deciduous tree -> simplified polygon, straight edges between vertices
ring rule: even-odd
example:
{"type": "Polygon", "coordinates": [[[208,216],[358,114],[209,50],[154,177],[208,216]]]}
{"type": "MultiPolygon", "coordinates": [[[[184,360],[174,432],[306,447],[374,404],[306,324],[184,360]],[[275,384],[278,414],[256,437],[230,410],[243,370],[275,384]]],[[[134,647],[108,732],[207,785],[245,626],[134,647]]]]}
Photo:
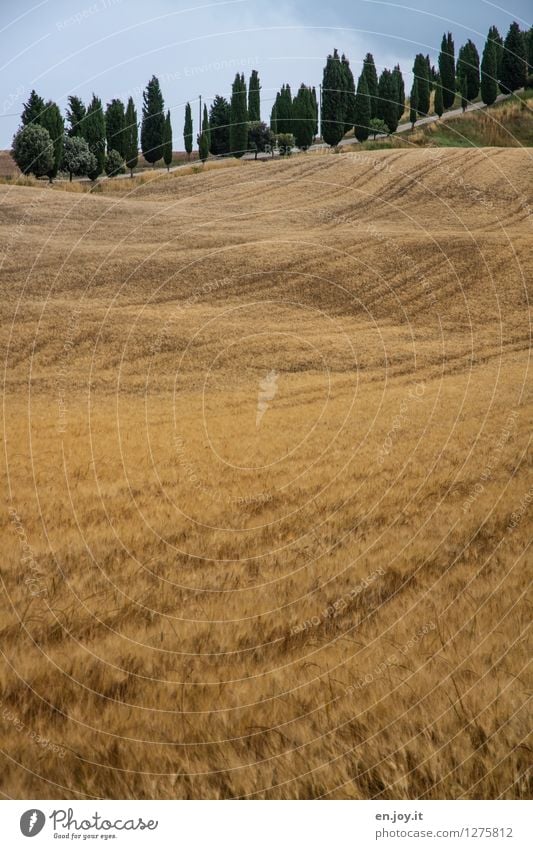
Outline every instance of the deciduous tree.
{"type": "Polygon", "coordinates": [[[14,137],[11,154],[17,165],[24,174],[32,173],[37,177],[47,175],[54,165],[54,148],[50,135],[46,129],[38,124],[30,122],[18,131],[14,137]]]}

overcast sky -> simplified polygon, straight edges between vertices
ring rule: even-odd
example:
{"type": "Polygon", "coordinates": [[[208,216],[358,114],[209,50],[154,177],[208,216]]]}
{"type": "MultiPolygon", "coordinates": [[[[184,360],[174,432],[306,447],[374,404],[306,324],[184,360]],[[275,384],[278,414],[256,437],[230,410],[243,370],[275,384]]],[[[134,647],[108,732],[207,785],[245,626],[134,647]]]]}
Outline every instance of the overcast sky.
{"type": "MultiPolygon", "coordinates": [[[[452,30],[457,50],[470,36],[481,49],[489,26],[495,23],[503,35],[514,19],[524,28],[531,25],[533,2],[529,0],[502,0],[499,4],[482,0],[357,0],[226,0],[65,0],[0,0],[0,148],[9,148],[23,104],[32,88],[65,108],[68,94],[77,94],[87,101],[94,90],[106,104],[111,98],[133,96],[140,112],[143,88],[153,73],[159,77],[166,103],[172,113],[175,149],[182,148],[183,111],[186,100],[197,101],[200,94],[209,101],[218,93],[228,96],[237,69],[246,73],[257,67],[262,82],[262,118],[268,120],[273,97],[281,84],[288,81],[295,90],[301,82],[319,85],[326,55],[336,47],[347,54],[357,78],[365,52],[372,52],[379,70],[399,62],[409,85],[414,55],[419,51],[429,54],[436,63],[443,31],[452,30]]],[[[198,108],[192,106],[195,122],[198,108]]]]}

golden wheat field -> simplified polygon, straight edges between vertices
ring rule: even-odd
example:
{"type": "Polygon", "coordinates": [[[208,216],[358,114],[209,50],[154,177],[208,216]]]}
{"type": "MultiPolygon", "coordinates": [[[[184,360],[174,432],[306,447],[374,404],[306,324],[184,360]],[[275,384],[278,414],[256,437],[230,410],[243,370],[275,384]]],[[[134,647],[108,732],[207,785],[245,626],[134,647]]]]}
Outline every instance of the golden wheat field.
{"type": "Polygon", "coordinates": [[[104,184],[98,192],[0,185],[1,327],[5,355],[3,472],[8,501],[3,512],[0,727],[2,755],[1,792],[11,798],[344,798],[359,799],[524,798],[530,794],[528,727],[528,547],[531,529],[531,380],[529,375],[533,161],[524,149],[431,149],[305,155],[283,161],[231,163],[104,184]]]}

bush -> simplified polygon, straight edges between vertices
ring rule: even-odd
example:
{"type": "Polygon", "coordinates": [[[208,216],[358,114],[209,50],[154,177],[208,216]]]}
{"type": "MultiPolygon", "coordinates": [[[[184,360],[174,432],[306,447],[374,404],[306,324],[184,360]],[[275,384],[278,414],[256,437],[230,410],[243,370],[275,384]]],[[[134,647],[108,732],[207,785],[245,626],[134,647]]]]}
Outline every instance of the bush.
{"type": "Polygon", "coordinates": [[[375,118],[370,121],[369,127],[370,131],[375,141],[377,134],[382,134],[389,135],[390,131],[388,126],[383,119],[375,118]]]}
{"type": "Polygon", "coordinates": [[[48,131],[39,125],[33,124],[28,124],[17,132],[14,138],[11,154],[17,165],[24,174],[32,173],[38,178],[46,175],[54,168],[54,148],[52,140],[48,131]]]}
{"type": "Polygon", "coordinates": [[[85,176],[96,169],[96,160],[94,156],[90,151],[87,142],[83,138],[76,136],[65,138],[62,163],[62,169],[68,173],[71,181],[73,176],[85,176]]]}
{"type": "Polygon", "coordinates": [[[125,173],[125,164],[121,155],[118,151],[111,149],[106,157],[105,164],[105,172],[108,177],[113,177],[119,174],[125,173]]]}
{"type": "Polygon", "coordinates": [[[293,134],[288,133],[277,134],[276,139],[277,145],[279,150],[280,156],[290,156],[293,148],[295,144],[295,139],[293,134]]]}

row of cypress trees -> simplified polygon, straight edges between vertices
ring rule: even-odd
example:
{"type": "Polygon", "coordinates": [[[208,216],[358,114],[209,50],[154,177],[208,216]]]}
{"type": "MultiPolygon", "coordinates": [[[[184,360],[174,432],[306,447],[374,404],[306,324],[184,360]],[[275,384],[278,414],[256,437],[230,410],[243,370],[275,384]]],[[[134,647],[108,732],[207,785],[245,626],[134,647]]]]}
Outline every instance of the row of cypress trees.
{"type": "MultiPolygon", "coordinates": [[[[131,96],[126,107],[119,98],[114,98],[104,110],[100,99],[95,93],[87,106],[75,95],[69,97],[66,115],[67,127],[57,104],[49,100],[46,104],[34,89],[23,109],[20,128],[15,137],[12,152],[17,163],[24,173],[34,172],[39,176],[46,174],[52,181],[61,169],[77,175],[88,175],[93,181],[105,171],[110,175],[116,174],[126,166],[132,173],[138,162],[138,148],[139,140],[137,111],[131,96]],[[52,151],[53,163],[49,161],[48,147],[52,151]],[[50,167],[43,169],[43,161],[50,167]]],[[[172,128],[169,110],[165,115],[163,98],[158,80],[154,75],[144,90],[141,129],[141,150],[146,160],[155,165],[162,157],[168,168],[172,160],[172,128]]]]}
{"type": "MultiPolygon", "coordinates": [[[[510,27],[504,42],[495,25],[490,28],[483,53],[481,64],[476,46],[470,39],[460,48],[456,63],[453,36],[448,32],[443,35],[437,70],[431,65],[429,56],[420,53],[416,55],[413,68],[413,84],[410,95],[410,119],[414,126],[419,116],[426,116],[430,110],[431,91],[435,89],[435,111],[439,116],[454,105],[457,91],[460,95],[463,108],[480,94],[484,103],[489,106],[496,100],[499,90],[503,93],[510,93],[526,85],[527,76],[533,72],[533,28],[522,33],[516,21],[510,27]]],[[[335,52],[327,58],[323,79],[322,134],[324,141],[335,146],[352,126],[359,141],[365,141],[372,131],[395,132],[405,109],[405,86],[399,65],[391,71],[386,67],[378,78],[372,53],[366,54],[356,90],[348,59],[335,52]]]]}
{"type": "MultiPolygon", "coordinates": [[[[95,179],[102,173],[114,174],[126,165],[132,173],[138,162],[138,120],[134,102],[130,96],[126,108],[120,99],[114,98],[104,111],[100,98],[94,95],[87,106],[76,96],[69,97],[67,132],[60,108],[52,101],[46,102],[33,90],[21,116],[21,126],[14,140],[13,155],[22,170],[55,177],[60,169],[95,179]]],[[[470,39],[460,48],[456,62],[453,36],[448,32],[443,35],[437,70],[432,66],[428,55],[416,54],[413,69],[413,84],[410,94],[410,121],[414,125],[419,117],[429,114],[431,90],[435,89],[434,108],[439,116],[453,105],[459,91],[463,108],[480,94],[484,103],[491,106],[499,92],[510,93],[525,85],[529,74],[533,74],[533,27],[525,32],[513,21],[504,41],[495,26],[490,27],[481,61],[475,44],[470,39]]],[[[309,147],[318,131],[318,106],[315,88],[302,84],[294,98],[289,85],[284,85],[276,96],[268,127],[261,122],[260,82],[258,72],[253,70],[247,87],[243,73],[235,76],[230,101],[217,94],[209,110],[204,106],[202,125],[197,141],[202,160],[210,153],[240,156],[248,149],[263,150],[278,133],[288,147],[292,136],[300,149],[309,147]]],[[[358,141],[365,141],[372,132],[395,132],[405,109],[405,88],[400,66],[383,70],[379,78],[372,54],[366,54],[356,87],[349,60],[335,50],[327,59],[322,82],[322,137],[329,145],[336,145],[351,127],[358,141]]],[[[158,79],[154,75],[144,90],[140,139],[141,149],[146,160],[155,165],[162,157],[169,168],[172,159],[172,131],[170,111],[165,112],[164,101],[158,79]]],[[[184,138],[187,154],[193,150],[193,126],[191,106],[186,104],[184,138]]]]}
{"type": "MultiPolygon", "coordinates": [[[[512,23],[504,41],[494,25],[489,30],[481,62],[475,44],[470,39],[460,48],[456,60],[454,40],[450,32],[443,34],[437,69],[432,65],[428,55],[416,54],[413,67],[413,84],[410,94],[410,119],[412,124],[430,112],[431,94],[434,90],[434,110],[439,117],[454,105],[458,92],[464,108],[480,94],[485,104],[492,105],[499,92],[508,93],[525,86],[528,73],[533,73],[533,28],[522,33],[517,23],[512,23]]],[[[371,52],[365,56],[357,85],[347,57],[335,51],[327,58],[322,81],[322,137],[327,144],[336,145],[351,128],[359,141],[365,141],[372,132],[395,132],[405,110],[406,94],[403,76],[399,64],[391,70],[385,68],[379,76],[371,52]]],[[[210,130],[208,149],[215,155],[231,153],[238,156],[246,150],[251,125],[260,121],[260,85],[257,71],[253,71],[249,82],[248,107],[244,75],[236,74],[230,102],[218,94],[203,125],[210,130]]],[[[284,84],[277,94],[271,111],[270,127],[273,134],[292,135],[299,148],[307,149],[318,132],[318,106],[316,88],[302,84],[294,98],[289,84],[284,84]]],[[[192,122],[189,103],[186,111],[185,140],[189,139],[192,151],[192,122]]]]}

